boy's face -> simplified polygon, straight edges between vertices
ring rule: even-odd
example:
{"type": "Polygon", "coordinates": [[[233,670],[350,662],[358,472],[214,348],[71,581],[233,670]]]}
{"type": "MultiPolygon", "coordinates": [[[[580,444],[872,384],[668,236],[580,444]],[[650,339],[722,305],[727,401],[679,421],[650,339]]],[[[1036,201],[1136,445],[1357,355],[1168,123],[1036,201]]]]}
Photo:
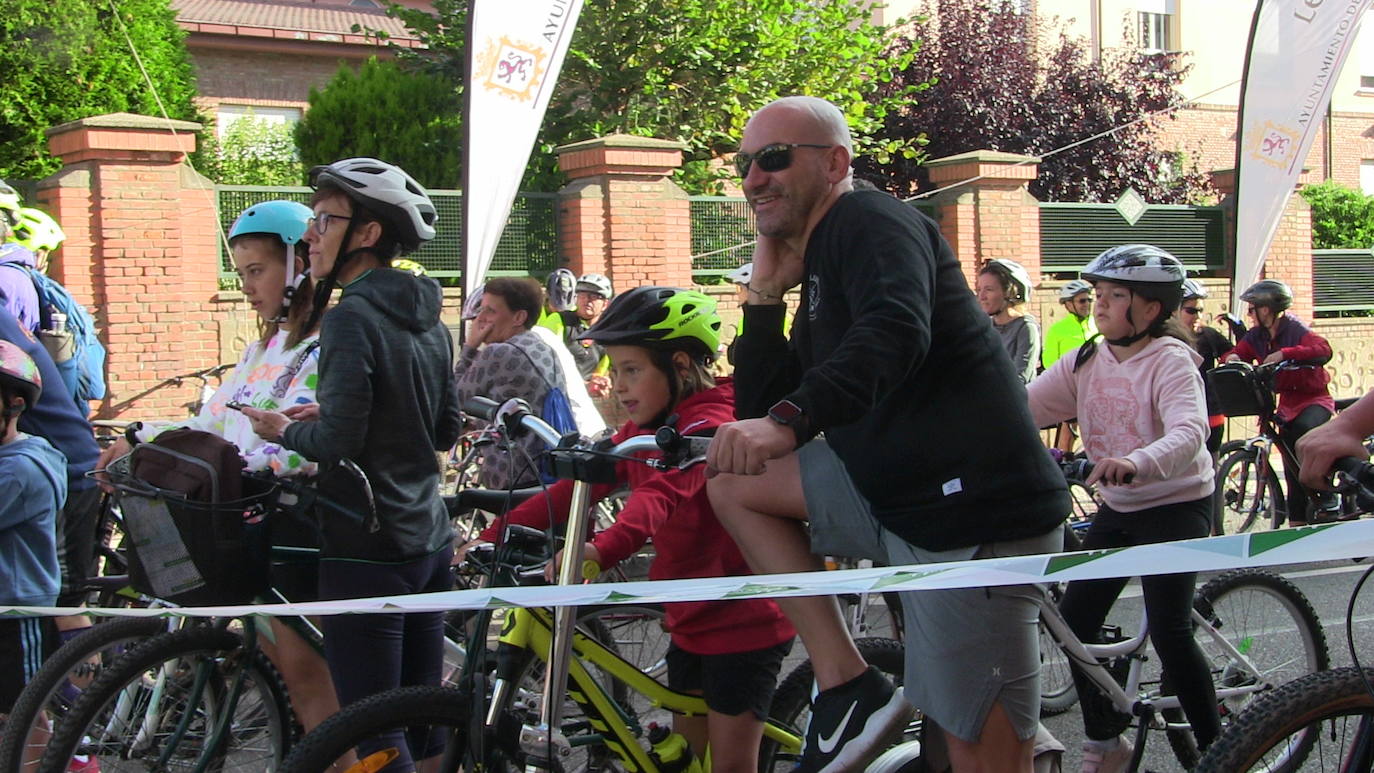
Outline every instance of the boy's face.
{"type": "Polygon", "coordinates": [[[10,443],[18,433],[17,426],[18,419],[23,407],[23,402],[21,397],[4,394],[0,397],[6,405],[12,406],[10,412],[0,413],[0,422],[4,422],[0,427],[0,444],[10,443]]]}

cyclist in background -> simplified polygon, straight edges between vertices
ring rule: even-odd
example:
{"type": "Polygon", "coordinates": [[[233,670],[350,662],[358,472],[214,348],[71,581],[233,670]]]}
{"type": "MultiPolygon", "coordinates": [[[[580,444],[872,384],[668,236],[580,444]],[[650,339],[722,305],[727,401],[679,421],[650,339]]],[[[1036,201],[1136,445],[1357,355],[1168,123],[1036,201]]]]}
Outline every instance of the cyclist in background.
{"type": "Polygon", "coordinates": [[[16,223],[14,229],[14,241],[32,252],[37,262],[38,270],[47,272],[49,254],[58,248],[66,237],[59,224],[44,212],[34,208],[25,207],[18,210],[16,223]]]}
{"type": "Polygon", "coordinates": [[[1221,412],[1216,395],[1205,377],[1206,373],[1216,367],[1221,356],[1232,348],[1230,341],[1222,333],[1206,323],[1203,318],[1204,302],[1208,297],[1206,289],[1194,279],[1186,279],[1183,286],[1183,299],[1174,319],[1194,336],[1193,347],[1203,359],[1198,369],[1203,376],[1209,427],[1209,433],[1206,443],[1207,451],[1215,458],[1222,444],[1226,417],[1221,412]]]}
{"type": "MultiPolygon", "coordinates": [[[[708,717],[674,716],[674,729],[688,738],[698,759],[705,759],[709,739],[711,770],[726,773],[756,772],[762,731],[782,661],[790,650],[794,631],[773,601],[753,600],[665,603],[671,645],[667,657],[669,687],[706,697],[708,717]]],[[[712,299],[698,292],[664,287],[641,287],[620,295],[585,335],[605,347],[612,361],[613,389],[631,418],[613,437],[615,442],[654,431],[675,415],[677,429],[685,434],[705,434],[734,417],[733,384],[727,379],[713,380],[709,368],[717,350],[721,322],[712,299]]],[[[651,580],[742,575],[751,573],[738,547],[716,518],[708,500],[704,467],[658,473],[641,464],[622,462],[616,467],[620,480],[628,482],[632,492],[614,525],[591,538],[584,555],[604,570],[635,554],[651,538],[656,549],[650,575],[651,580]]],[[[572,482],[560,481],[547,492],[522,504],[509,515],[510,522],[547,529],[551,511],[564,520],[570,504],[572,482]]],[[[481,535],[488,542],[498,539],[505,520],[500,520],[481,535]]],[[[601,484],[593,489],[593,500],[609,494],[615,484],[601,484]]]]}
{"type": "Polygon", "coordinates": [[[602,274],[586,273],[579,278],[575,286],[575,304],[573,310],[560,313],[564,326],[562,335],[566,345],[572,354],[582,377],[586,382],[589,393],[594,397],[605,397],[609,395],[610,384],[607,375],[610,364],[602,348],[595,342],[583,339],[581,335],[600,318],[613,294],[613,288],[609,279],[602,274]]]}
{"type": "MultiPolygon", "coordinates": [[[[363,502],[356,480],[336,466],[341,459],[351,459],[369,477],[376,511],[362,520],[322,518],[323,550],[318,571],[321,598],[342,599],[448,590],[451,586],[452,528],[439,494],[440,474],[434,452],[449,450],[460,435],[460,413],[452,371],[452,340],[440,317],[443,296],[437,281],[388,267],[393,259],[433,239],[436,209],[424,189],[400,168],[371,158],[354,158],[311,169],[313,222],[303,238],[310,246],[311,272],[318,282],[307,330],[322,319],[316,420],[293,420],[282,413],[244,408],[259,436],[321,463],[320,492],[339,502],[363,502]],[[335,285],[344,288],[340,300],[323,315],[335,285]]],[[[443,613],[332,615],[323,620],[326,656],[341,706],[401,685],[438,685],[442,672],[443,613]]],[[[424,760],[443,748],[439,738],[416,738],[413,749],[400,737],[383,740],[424,760]]],[[[400,771],[415,763],[405,754],[393,764],[400,771]]]]}
{"type": "Polygon", "coordinates": [[[1059,301],[1068,314],[1046,329],[1044,346],[1041,355],[1041,361],[1044,369],[1048,369],[1064,354],[1074,352],[1098,332],[1092,314],[1092,285],[1080,278],[1069,282],[1060,290],[1059,301]]]}
{"type": "MultiPolygon", "coordinates": [[[[1096,287],[1095,319],[1103,340],[1084,344],[1076,355],[1062,358],[1027,388],[1033,416],[1040,426],[1078,416],[1086,455],[1096,465],[1086,484],[1098,484],[1103,503],[1083,539],[1083,549],[1100,549],[1208,536],[1211,526],[1213,479],[1211,460],[1203,445],[1208,431],[1199,365],[1201,358],[1189,345],[1186,332],[1170,317],[1181,301],[1185,274],[1181,263],[1169,253],[1147,244],[1115,247],[1097,256],[1081,274],[1096,287]]],[[[1221,732],[1209,664],[1194,639],[1191,618],[1195,572],[1141,577],[1150,638],[1202,749],[1221,732]]],[[[1087,643],[1096,641],[1107,615],[1129,578],[1070,582],[1059,608],[1075,635],[1087,643]]],[[[1132,756],[1132,743],[1117,735],[1114,721],[1097,702],[1082,701],[1086,736],[1082,773],[1104,773],[1123,770],[1132,756]]],[[[1074,681],[1082,697],[1098,688],[1075,668],[1074,681]]]]}
{"type": "Polygon", "coordinates": [[[541,313],[536,325],[544,328],[561,337],[565,327],[563,313],[574,311],[576,304],[575,290],[576,284],[576,275],[569,269],[560,267],[549,274],[545,283],[545,298],[541,313]]]}
{"type": "Polygon", "coordinates": [[[1032,281],[1027,271],[1017,262],[1005,259],[993,259],[984,264],[977,277],[976,292],[979,304],[992,320],[993,326],[1023,383],[1029,383],[1036,375],[1040,362],[1041,333],[1038,321],[1032,316],[1025,313],[1020,307],[1031,299],[1032,281]]]}
{"type": "MultiPolygon", "coordinates": [[[[1287,311],[1293,303],[1292,290],[1279,280],[1266,279],[1255,283],[1241,294],[1240,299],[1249,305],[1248,313],[1256,323],[1222,360],[1226,362],[1240,361],[1269,364],[1292,360],[1307,366],[1275,373],[1274,384],[1278,400],[1276,420],[1280,428],[1280,439],[1291,447],[1309,431],[1327,422],[1334,415],[1335,405],[1329,390],[1330,375],[1322,366],[1333,356],[1330,344],[1287,311]]],[[[1309,520],[1311,505],[1308,492],[1301,484],[1299,471],[1285,468],[1287,519],[1291,526],[1305,526],[1309,520]]],[[[1325,493],[1319,495],[1318,521],[1331,520],[1339,514],[1339,505],[1335,496],[1325,493]]]]}

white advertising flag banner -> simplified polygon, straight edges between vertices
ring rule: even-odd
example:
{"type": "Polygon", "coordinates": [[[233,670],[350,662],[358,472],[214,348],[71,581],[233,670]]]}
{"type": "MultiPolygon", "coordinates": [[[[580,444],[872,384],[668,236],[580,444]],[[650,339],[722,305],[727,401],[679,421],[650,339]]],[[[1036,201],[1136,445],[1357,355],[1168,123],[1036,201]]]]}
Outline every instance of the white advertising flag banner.
{"type": "Polygon", "coordinates": [[[1322,126],[1335,81],[1354,44],[1359,23],[1372,0],[1259,0],[1247,59],[1240,116],[1240,138],[1237,150],[1236,264],[1231,308],[1242,313],[1239,293],[1258,279],[1286,203],[1293,191],[1315,137],[1322,126]]]}
{"type": "Polygon", "coordinates": [[[469,91],[467,167],[464,194],[468,215],[464,237],[464,285],[469,294],[482,283],[504,228],[582,8],[582,0],[477,0],[473,7],[472,35],[469,44],[471,63],[469,91]]]}

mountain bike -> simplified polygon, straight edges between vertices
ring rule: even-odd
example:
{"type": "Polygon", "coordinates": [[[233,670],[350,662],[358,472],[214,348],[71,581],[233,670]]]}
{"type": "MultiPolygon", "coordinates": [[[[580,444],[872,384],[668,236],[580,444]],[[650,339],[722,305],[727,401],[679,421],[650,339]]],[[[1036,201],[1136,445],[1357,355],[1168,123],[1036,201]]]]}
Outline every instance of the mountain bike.
{"type": "MultiPolygon", "coordinates": [[[[1367,773],[1374,770],[1374,670],[1360,666],[1354,642],[1354,605],[1361,589],[1374,571],[1372,566],[1360,579],[1351,593],[1346,623],[1347,641],[1355,666],[1306,675],[1256,699],[1213,744],[1195,768],[1201,773],[1237,773],[1241,771],[1340,771],[1344,773],[1367,773]]],[[[1346,459],[1337,464],[1343,492],[1360,500],[1361,507],[1374,507],[1374,466],[1366,460],[1346,459]]]]}

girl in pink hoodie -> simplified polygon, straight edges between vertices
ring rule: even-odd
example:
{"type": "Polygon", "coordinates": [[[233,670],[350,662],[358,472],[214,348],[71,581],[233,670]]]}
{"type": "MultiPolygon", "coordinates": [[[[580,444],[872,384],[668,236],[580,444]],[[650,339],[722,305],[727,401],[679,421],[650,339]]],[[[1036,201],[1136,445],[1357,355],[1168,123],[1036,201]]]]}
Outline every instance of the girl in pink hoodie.
{"type": "MultiPolygon", "coordinates": [[[[1084,538],[1083,549],[1098,549],[1208,536],[1210,529],[1213,470],[1204,444],[1208,431],[1204,393],[1198,369],[1200,359],[1171,315],[1181,302],[1185,270],[1173,255],[1150,245],[1123,245],[1100,254],[1081,274],[1096,289],[1095,319],[1103,341],[1090,340],[1073,356],[1065,356],[1028,387],[1031,409],[1038,426],[1051,426],[1077,416],[1087,456],[1096,466],[1086,482],[1098,485],[1103,504],[1084,538]]],[[[1200,747],[1205,748],[1221,732],[1208,664],[1194,640],[1190,620],[1196,574],[1190,572],[1140,578],[1151,636],[1167,679],[1174,685],[1200,747]]],[[[1085,642],[1095,641],[1108,612],[1129,578],[1071,582],[1059,607],[1074,633],[1085,642]]],[[[1117,736],[1112,718],[1091,710],[1093,702],[1084,701],[1085,742],[1083,773],[1123,770],[1131,757],[1131,743],[1117,736]]],[[[1074,678],[1081,695],[1096,688],[1077,671],[1074,678]]]]}

